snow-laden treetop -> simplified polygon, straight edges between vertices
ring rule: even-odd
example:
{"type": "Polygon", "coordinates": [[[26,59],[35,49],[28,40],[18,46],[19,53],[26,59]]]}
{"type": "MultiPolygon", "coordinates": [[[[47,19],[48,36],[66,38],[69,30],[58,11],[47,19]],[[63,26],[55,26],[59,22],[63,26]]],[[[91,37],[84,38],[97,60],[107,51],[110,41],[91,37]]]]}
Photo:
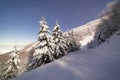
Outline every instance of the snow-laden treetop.
{"type": "Polygon", "coordinates": [[[39,21],[40,27],[40,32],[38,33],[45,32],[49,32],[50,34],[49,28],[47,24],[47,22],[45,18],[43,17],[41,21],[39,21]]]}

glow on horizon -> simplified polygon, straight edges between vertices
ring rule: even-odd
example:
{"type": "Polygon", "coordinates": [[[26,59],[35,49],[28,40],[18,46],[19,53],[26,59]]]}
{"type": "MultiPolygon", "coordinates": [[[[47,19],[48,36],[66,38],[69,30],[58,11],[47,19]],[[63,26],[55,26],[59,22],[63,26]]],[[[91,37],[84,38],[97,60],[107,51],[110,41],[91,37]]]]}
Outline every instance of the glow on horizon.
{"type": "Polygon", "coordinates": [[[0,41],[0,46],[16,46],[14,45],[19,46],[24,46],[33,42],[36,42],[34,41],[29,41],[25,40],[27,41],[23,40],[25,41],[18,40],[20,41],[16,40],[8,40],[4,41],[0,41]]]}

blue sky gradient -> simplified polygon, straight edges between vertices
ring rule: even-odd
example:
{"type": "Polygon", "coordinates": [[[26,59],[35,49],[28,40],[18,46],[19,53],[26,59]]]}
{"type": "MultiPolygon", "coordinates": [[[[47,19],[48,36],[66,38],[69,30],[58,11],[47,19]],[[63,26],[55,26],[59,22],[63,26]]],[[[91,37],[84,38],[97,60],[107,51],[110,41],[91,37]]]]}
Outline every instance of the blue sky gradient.
{"type": "Polygon", "coordinates": [[[58,20],[62,30],[65,31],[66,31],[75,27],[79,26],[97,18],[97,15],[104,9],[106,4],[111,1],[114,1],[112,0],[0,0],[0,45],[14,45],[15,43],[19,45],[28,44],[28,43],[33,42],[37,40],[38,30],[39,32],[39,26],[38,21],[44,16],[46,19],[50,28],[51,31],[54,26],[55,26],[55,22],[56,18],[58,20]]]}

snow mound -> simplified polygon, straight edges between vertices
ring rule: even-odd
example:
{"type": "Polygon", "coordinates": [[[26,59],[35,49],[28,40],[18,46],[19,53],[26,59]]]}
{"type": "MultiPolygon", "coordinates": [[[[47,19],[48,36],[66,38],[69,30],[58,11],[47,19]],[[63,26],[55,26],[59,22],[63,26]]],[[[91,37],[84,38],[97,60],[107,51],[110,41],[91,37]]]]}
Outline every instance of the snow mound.
{"type": "Polygon", "coordinates": [[[42,66],[36,69],[29,72],[26,72],[14,79],[12,80],[120,80],[120,75],[119,77],[120,71],[120,45],[119,40],[120,42],[120,36],[115,35],[110,38],[110,42],[109,44],[105,42],[98,47],[94,49],[86,50],[88,51],[80,50],[82,51],[77,51],[73,53],[58,60],[52,62],[44,66],[42,66]]]}
{"type": "Polygon", "coordinates": [[[92,34],[87,36],[82,40],[79,41],[81,45],[80,49],[81,48],[83,50],[87,50],[87,45],[90,41],[91,43],[91,40],[94,40],[94,33],[92,33],[92,34]]]}

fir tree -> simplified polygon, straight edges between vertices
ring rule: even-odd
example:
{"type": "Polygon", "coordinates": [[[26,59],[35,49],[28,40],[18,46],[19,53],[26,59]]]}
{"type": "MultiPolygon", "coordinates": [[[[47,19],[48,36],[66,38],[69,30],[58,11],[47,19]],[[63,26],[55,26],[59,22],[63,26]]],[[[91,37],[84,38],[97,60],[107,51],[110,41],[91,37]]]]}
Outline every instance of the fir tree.
{"type": "Polygon", "coordinates": [[[10,54],[10,58],[6,63],[6,67],[5,67],[1,76],[1,80],[8,80],[15,77],[18,73],[18,71],[20,68],[20,64],[19,53],[17,49],[16,48],[15,46],[15,51],[14,49],[13,53],[10,54]]]}
{"type": "Polygon", "coordinates": [[[55,42],[55,58],[58,58],[63,56],[67,54],[66,48],[67,50],[66,42],[64,38],[63,34],[57,21],[56,20],[56,25],[53,30],[53,34],[52,35],[55,42]]]}
{"type": "Polygon", "coordinates": [[[49,26],[48,28],[47,23],[44,17],[40,22],[40,30],[38,34],[38,43],[35,47],[35,51],[33,55],[33,59],[31,64],[29,65],[33,67],[31,68],[34,68],[46,63],[50,62],[55,59],[54,58],[53,55],[54,57],[54,46],[55,46],[52,36],[50,35],[49,26]]]}

